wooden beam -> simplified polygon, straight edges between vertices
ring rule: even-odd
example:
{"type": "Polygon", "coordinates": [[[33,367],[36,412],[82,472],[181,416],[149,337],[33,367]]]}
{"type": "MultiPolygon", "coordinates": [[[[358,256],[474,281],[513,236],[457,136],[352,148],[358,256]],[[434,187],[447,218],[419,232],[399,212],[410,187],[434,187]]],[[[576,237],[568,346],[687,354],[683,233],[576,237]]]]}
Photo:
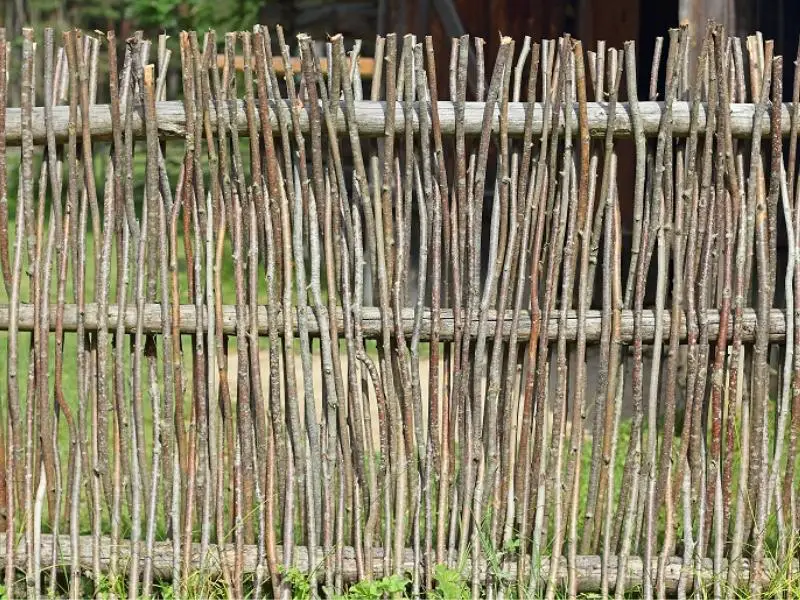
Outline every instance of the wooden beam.
{"type": "MultiPolygon", "coordinates": [[[[222,546],[210,544],[206,556],[200,556],[200,543],[193,543],[191,551],[190,570],[213,577],[220,575],[223,561],[233,566],[235,551],[233,543],[222,546]]],[[[576,557],[578,593],[595,593],[601,590],[602,557],[595,555],[581,555],[576,557]]],[[[158,580],[172,579],[172,541],[157,541],[154,545],[152,559],[153,577],[158,580]]],[[[667,558],[664,572],[667,594],[676,594],[684,562],[678,555],[667,558]]],[[[686,581],[686,592],[691,592],[695,581],[711,582],[713,577],[712,559],[706,558],[688,566],[692,574],[686,581]]],[[[631,555],[628,559],[626,589],[635,589],[643,584],[643,559],[631,555]]],[[[354,547],[344,547],[342,551],[343,559],[342,578],[347,584],[358,580],[354,547]]],[[[93,544],[91,536],[80,536],[79,541],[79,562],[82,571],[91,572],[93,568],[93,544]]],[[[70,539],[68,535],[60,535],[55,553],[59,565],[68,568],[72,559],[70,539]]],[[[258,565],[258,548],[247,544],[244,548],[242,569],[245,574],[254,573],[258,565]]],[[[51,565],[54,554],[54,540],[52,534],[41,534],[41,565],[51,565]]],[[[111,553],[111,541],[109,537],[101,537],[98,547],[101,573],[109,571],[111,553]]],[[[294,548],[294,567],[303,572],[310,571],[307,547],[299,546],[294,548]]],[[[373,551],[373,574],[376,579],[384,576],[384,550],[376,547],[373,551]]],[[[117,548],[119,564],[129,565],[131,557],[131,544],[129,540],[121,540],[117,548]]],[[[26,567],[26,546],[23,538],[15,549],[14,562],[20,570],[26,567]]],[[[610,556],[608,560],[609,589],[615,589],[617,576],[617,556],[610,556]]],[[[413,549],[407,548],[403,552],[402,572],[410,572],[415,568],[413,549]]],[[[769,576],[785,568],[769,558],[764,564],[765,584],[769,582],[769,576]]],[[[545,556],[540,559],[540,581],[546,582],[550,572],[551,559],[545,556]]],[[[563,586],[567,581],[567,560],[562,556],[558,566],[557,582],[563,586]]],[[[745,558],[740,561],[739,582],[747,582],[749,575],[749,560],[745,558]]],[[[495,577],[494,569],[482,558],[478,564],[480,580],[485,580],[490,570],[495,577]]],[[[512,580],[516,579],[517,563],[512,557],[503,573],[512,580]]],[[[461,574],[465,581],[471,581],[472,563],[468,558],[462,568],[461,574]]],[[[6,562],[6,533],[0,535],[0,562],[6,562]]],[[[318,567],[324,560],[323,549],[317,548],[312,567],[318,567]]],[[[276,547],[279,565],[283,563],[283,547],[276,547]]],[[[141,541],[139,555],[142,562],[146,560],[144,545],[141,541]]],[[[650,572],[656,573],[658,558],[653,558],[650,572]]],[[[727,574],[727,560],[723,559],[722,572],[727,574]]]]}
{"type": "MultiPolygon", "coordinates": [[[[382,332],[380,308],[364,306],[362,324],[364,337],[372,339],[379,338],[382,332]]],[[[153,303],[144,305],[143,328],[146,333],[159,333],[163,331],[161,305],[153,303]]],[[[783,310],[773,309],[770,314],[770,336],[773,341],[785,340],[786,322],[783,310]]],[[[180,305],[180,330],[186,334],[195,333],[197,325],[197,313],[194,305],[180,305]]],[[[596,310],[588,312],[586,324],[587,343],[599,343],[601,333],[601,312],[596,310]]],[[[755,311],[751,309],[744,309],[742,339],[745,343],[754,340],[757,321],[755,311]]],[[[656,320],[654,310],[644,310],[642,317],[642,338],[646,344],[654,340],[656,320]]],[[[23,304],[19,307],[17,323],[20,331],[33,331],[34,311],[32,304],[23,304]]],[[[455,323],[452,309],[442,309],[440,339],[449,340],[454,338],[455,323]]],[[[236,306],[226,304],[222,309],[222,330],[228,334],[236,334],[236,306]]],[[[623,310],[621,316],[621,339],[625,344],[633,341],[633,311],[623,310]]],[[[83,318],[86,331],[96,331],[99,326],[98,304],[86,304],[83,318]]],[[[77,331],[78,313],[75,303],[64,306],[64,331],[71,332],[77,331]]],[[[530,314],[525,310],[519,317],[518,338],[522,342],[530,337],[530,314]]],[[[576,311],[569,311],[565,331],[567,340],[576,340],[578,320],[576,311]]],[[[718,333],[720,316],[718,311],[711,309],[707,314],[710,340],[715,340],[718,333]]],[[[129,333],[135,332],[137,319],[136,308],[128,306],[124,314],[125,331],[129,333]]],[[[409,338],[413,332],[414,310],[407,308],[401,314],[403,331],[409,338]]],[[[268,335],[268,320],[266,306],[259,306],[257,318],[259,335],[268,335]]],[[[109,305],[107,318],[108,330],[112,332],[116,330],[119,313],[117,305],[109,305]]],[[[425,308],[422,319],[421,339],[430,340],[431,312],[425,308]]],[[[9,306],[3,303],[0,307],[0,330],[9,330],[9,306]]],[[[319,326],[312,308],[307,308],[307,315],[310,334],[319,335],[319,326]]],[[[546,332],[550,340],[558,339],[558,316],[550,318],[546,332]]],[[[502,335],[506,338],[511,334],[512,312],[507,310],[503,318],[502,335]]],[[[671,324],[670,311],[663,311],[663,338],[668,340],[671,324]]],[[[497,311],[488,311],[488,330],[493,332],[497,321],[497,311]]],[[[56,307],[50,305],[49,310],[49,321],[51,332],[55,327],[56,307]]],[[[335,318],[340,335],[344,335],[343,317],[339,310],[335,318]]],[[[470,335],[477,336],[478,317],[471,322],[470,335]]],[[[681,339],[686,340],[685,319],[681,330],[681,339]]],[[[207,317],[203,314],[203,328],[207,317]]]]}
{"type": "Polygon", "coordinates": [[[678,18],[681,25],[686,25],[693,41],[692,51],[695,56],[699,54],[708,21],[712,20],[726,28],[730,36],[736,32],[736,9],[732,0],[678,0],[678,18]]]}
{"type": "Polygon", "coordinates": [[[741,20],[743,16],[737,13],[733,0],[679,0],[678,7],[678,18],[681,25],[687,26],[690,37],[689,58],[690,80],[695,77],[694,73],[698,56],[702,50],[703,39],[705,35],[707,23],[713,21],[725,27],[729,35],[735,35],[737,28],[737,19],[741,20]]]}
{"type": "MultiPolygon", "coordinates": [[[[355,107],[356,122],[361,137],[381,137],[385,135],[386,107],[384,102],[358,101],[355,107]]],[[[157,103],[156,109],[159,133],[165,138],[179,138],[185,136],[186,119],[183,104],[180,100],[157,103]]],[[[732,104],[731,109],[731,131],[735,137],[750,138],[753,128],[754,104],[732,104]]],[[[90,108],[90,133],[94,139],[110,139],[113,132],[110,105],[95,105],[90,108]]],[[[663,102],[640,102],[640,109],[645,135],[653,138],[657,135],[664,108],[663,102]]],[[[605,103],[589,103],[587,108],[590,133],[593,137],[603,137],[607,128],[609,106],[605,103]]],[[[688,135],[690,122],[690,103],[676,101],[673,105],[672,137],[684,137],[688,135]]],[[[468,101],[465,105],[465,131],[468,136],[480,135],[485,103],[468,101]]],[[[522,137],[528,103],[509,103],[508,133],[514,137],[522,137]]],[[[21,109],[10,107],[7,111],[6,140],[8,145],[17,146],[21,144],[21,109]]],[[[68,134],[69,108],[65,106],[53,107],[53,129],[58,142],[66,142],[68,134]]],[[[615,137],[626,138],[631,136],[631,120],[628,103],[618,103],[615,127],[615,137]]],[[[455,131],[455,112],[453,102],[440,100],[438,107],[443,135],[452,135],[455,131]]],[[[45,129],[44,108],[38,107],[33,110],[32,129],[34,144],[45,143],[45,129]]],[[[241,137],[249,134],[243,100],[238,100],[237,125],[241,137]]],[[[543,123],[543,106],[537,102],[533,109],[533,129],[535,136],[541,132],[543,123]]],[[[143,114],[137,110],[132,114],[132,128],[134,135],[140,138],[144,136],[143,114]]],[[[396,105],[395,130],[397,134],[404,132],[405,124],[402,102],[396,105]]],[[[789,103],[782,106],[782,134],[788,136],[791,123],[789,103]]],[[[335,127],[340,134],[347,133],[344,110],[337,111],[335,127]]],[[[300,127],[305,133],[309,130],[308,111],[300,111],[300,127]]],[[[418,132],[420,103],[413,103],[413,129],[418,132]]],[[[769,136],[770,116],[766,113],[760,128],[762,136],[769,136]]],[[[271,113],[271,125],[274,135],[279,132],[274,103],[271,113]]],[[[706,109],[700,106],[698,124],[701,131],[705,127],[706,109]]],[[[496,132],[499,128],[499,109],[495,108],[493,127],[496,132]]],[[[578,127],[577,104],[572,121],[575,135],[578,127]]],[[[81,120],[79,115],[76,128],[81,129],[81,120]]],[[[212,109],[211,118],[213,123],[215,115],[212,109]]],[[[261,130],[258,121],[255,128],[261,130]]]]}

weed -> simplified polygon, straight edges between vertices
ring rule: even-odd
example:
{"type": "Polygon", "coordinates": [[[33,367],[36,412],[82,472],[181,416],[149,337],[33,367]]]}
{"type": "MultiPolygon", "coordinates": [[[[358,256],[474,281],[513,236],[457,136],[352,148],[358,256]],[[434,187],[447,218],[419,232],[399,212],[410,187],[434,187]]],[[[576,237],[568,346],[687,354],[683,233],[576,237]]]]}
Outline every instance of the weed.
{"type": "Polygon", "coordinates": [[[279,569],[284,580],[289,586],[294,600],[309,600],[311,596],[311,586],[309,576],[303,571],[295,567],[288,568],[282,567],[279,569]]]}
{"type": "Polygon", "coordinates": [[[160,586],[160,595],[163,600],[174,600],[176,596],[175,592],[174,585],[170,584],[165,584],[167,585],[160,586]]]}
{"type": "Polygon", "coordinates": [[[102,573],[95,581],[95,595],[100,598],[105,599],[112,597],[127,597],[126,584],[124,577],[118,575],[110,576],[102,573]]]}
{"type": "Polygon", "coordinates": [[[186,583],[186,588],[179,597],[190,599],[194,598],[201,599],[224,598],[227,596],[227,589],[223,579],[217,576],[211,576],[203,571],[195,571],[190,573],[186,583]]]}
{"type": "Polygon", "coordinates": [[[433,578],[435,583],[434,589],[430,592],[429,597],[444,600],[458,599],[463,600],[470,598],[470,591],[460,571],[450,568],[446,565],[442,564],[438,564],[434,568],[433,578]]]}
{"type": "Polygon", "coordinates": [[[393,597],[406,597],[406,591],[410,582],[409,578],[396,574],[377,580],[364,581],[353,584],[348,590],[347,594],[341,597],[341,600],[380,600],[386,596],[393,597]]]}

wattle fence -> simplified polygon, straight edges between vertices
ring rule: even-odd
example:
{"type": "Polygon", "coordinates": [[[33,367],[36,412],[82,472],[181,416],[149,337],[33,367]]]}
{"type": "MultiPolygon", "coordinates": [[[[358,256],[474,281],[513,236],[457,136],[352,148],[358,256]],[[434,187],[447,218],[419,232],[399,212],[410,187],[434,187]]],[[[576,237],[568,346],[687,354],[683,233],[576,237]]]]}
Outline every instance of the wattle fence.
{"type": "Polygon", "coordinates": [[[437,64],[431,38],[378,37],[368,80],[358,70],[361,42],[285,40],[281,28],[147,41],[140,34],[122,43],[112,34],[24,30],[20,58],[0,32],[0,186],[1,336],[0,548],[7,596],[285,597],[345,595],[354,583],[374,580],[380,593],[552,598],[591,592],[624,597],[783,595],[798,578],[800,384],[800,186],[797,156],[799,79],[784,93],[783,60],[761,36],[737,39],[711,23],[702,41],[677,28],[657,44],[653,65],[636,65],[637,47],[587,49],[570,37],[533,43],[502,38],[493,62],[481,40],[453,39],[450,64],[437,64]],[[649,90],[637,89],[638,69],[651,73],[649,90]]]}

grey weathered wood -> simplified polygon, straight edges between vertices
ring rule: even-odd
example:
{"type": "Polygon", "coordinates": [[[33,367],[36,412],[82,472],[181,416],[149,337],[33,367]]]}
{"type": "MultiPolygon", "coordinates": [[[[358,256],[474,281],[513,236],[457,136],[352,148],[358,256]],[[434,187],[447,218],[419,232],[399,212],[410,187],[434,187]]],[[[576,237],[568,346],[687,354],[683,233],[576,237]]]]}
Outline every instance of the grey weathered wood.
{"type": "MultiPolygon", "coordinates": [[[[381,333],[380,308],[366,306],[363,310],[363,333],[366,338],[378,338],[381,333]]],[[[150,333],[160,333],[163,329],[160,304],[145,304],[143,317],[144,331],[150,333]]],[[[774,308],[770,314],[770,335],[772,342],[785,340],[786,326],[784,310],[774,308]]],[[[194,305],[180,305],[180,327],[182,332],[187,334],[196,332],[196,310],[194,305]]],[[[589,311],[586,326],[587,341],[595,343],[600,340],[601,322],[600,311],[589,311]]],[[[742,339],[746,342],[755,340],[756,316],[754,309],[744,309],[742,339]]],[[[33,304],[22,304],[19,308],[18,324],[20,331],[32,331],[34,322],[33,304]]],[[[655,316],[653,310],[644,310],[642,321],[642,336],[645,343],[652,342],[655,332],[655,316]]],[[[452,340],[454,333],[454,320],[452,310],[442,309],[440,340],[452,340]]],[[[236,306],[227,305],[222,308],[224,333],[236,334],[236,306]]],[[[90,303],[85,306],[84,317],[86,331],[98,330],[99,322],[97,304],[90,303]]],[[[625,309],[622,313],[621,326],[622,342],[631,342],[633,338],[633,312],[625,309]]],[[[64,331],[76,331],[78,314],[76,304],[66,304],[64,314],[64,331]]],[[[518,339],[522,341],[529,339],[530,319],[528,311],[523,311],[520,316],[518,339]]],[[[577,333],[577,312],[569,311],[565,335],[568,340],[575,340],[577,333]]],[[[719,311],[711,309],[708,314],[710,340],[715,340],[719,330],[719,311]]],[[[128,305],[124,314],[125,328],[128,333],[134,333],[136,322],[136,308],[128,305]]],[[[413,329],[413,309],[403,309],[402,314],[403,328],[406,335],[410,337],[413,329]]],[[[258,325],[260,335],[268,335],[268,323],[266,307],[260,306],[258,310],[258,325]]],[[[113,332],[116,328],[119,312],[116,305],[109,305],[108,310],[108,329],[113,332]]],[[[0,303],[0,330],[7,330],[9,326],[9,305],[0,303]]],[[[422,339],[429,339],[431,319],[430,311],[426,309],[423,314],[422,339]]],[[[309,308],[307,312],[310,332],[313,336],[319,333],[319,327],[313,311],[309,308]]],[[[512,311],[507,311],[503,323],[503,337],[509,337],[512,323],[512,311]]],[[[558,318],[553,316],[547,329],[550,340],[556,340],[557,334],[558,318]]],[[[663,329],[666,340],[670,330],[671,318],[669,312],[665,312],[663,329]]],[[[494,331],[497,315],[497,311],[489,311],[488,319],[490,331],[494,331]]],[[[49,306],[51,331],[55,326],[55,306],[49,306]]],[[[343,317],[339,312],[336,317],[339,333],[343,334],[343,317]]],[[[474,337],[477,332],[478,318],[472,322],[471,332],[474,337]]],[[[681,340],[685,339],[686,332],[684,326],[681,330],[681,340]]]]}
{"type": "MultiPolygon", "coordinates": [[[[361,101],[356,103],[355,110],[359,132],[364,137],[379,137],[385,134],[385,102],[361,101]]],[[[185,116],[183,103],[179,100],[157,103],[158,129],[164,137],[181,137],[185,135],[185,116]]],[[[754,113],[754,104],[732,104],[731,109],[731,129],[734,136],[747,137],[751,136],[754,113]]],[[[90,110],[90,130],[93,138],[108,139],[112,136],[110,105],[93,105],[90,110]]],[[[651,136],[657,135],[663,109],[663,102],[640,102],[640,107],[645,134],[651,136]]],[[[588,116],[591,136],[604,137],[608,122],[607,103],[588,103],[588,116]]],[[[673,120],[672,133],[674,137],[686,136],[689,130],[690,106],[688,102],[675,102],[673,106],[673,120]]],[[[465,109],[466,134],[479,135],[484,109],[484,102],[467,102],[465,109]]],[[[521,137],[524,129],[526,103],[509,103],[508,135],[521,137]]],[[[5,138],[9,145],[19,145],[21,141],[21,111],[17,108],[8,108],[5,138]]],[[[53,110],[53,121],[56,140],[64,142],[68,134],[68,106],[55,106],[53,110]]],[[[629,137],[631,133],[631,122],[628,103],[618,103],[615,124],[616,137],[629,137]]],[[[455,115],[452,101],[439,101],[438,107],[443,135],[453,134],[455,130],[455,115]]],[[[33,110],[33,135],[35,143],[43,143],[45,139],[44,109],[40,107],[33,110]]],[[[236,113],[240,136],[248,136],[248,130],[243,101],[236,113]]],[[[533,122],[534,134],[541,133],[543,106],[537,103],[534,108],[533,122]]],[[[144,136],[143,116],[139,109],[133,113],[133,131],[138,136],[144,136]]],[[[784,135],[788,135],[790,124],[790,105],[784,103],[781,122],[784,135]]],[[[395,119],[395,132],[403,132],[405,127],[403,109],[398,103],[395,119]]],[[[340,134],[345,134],[344,110],[336,111],[336,127],[340,134]]],[[[308,112],[302,111],[300,118],[301,129],[308,131],[308,112]]],[[[278,123],[274,111],[270,111],[272,131],[278,134],[278,123]]],[[[766,136],[769,132],[769,112],[763,119],[762,134],[766,136]]],[[[699,113],[699,129],[705,127],[705,108],[701,106],[699,113]]],[[[577,105],[571,122],[576,133],[578,128],[577,105]]],[[[418,130],[418,102],[414,110],[414,130],[418,130]]],[[[499,114],[496,108],[493,126],[496,130],[499,126],[499,114]]],[[[212,123],[217,118],[212,114],[212,123]]]]}
{"type": "MultiPolygon", "coordinates": [[[[194,543],[192,547],[191,566],[192,571],[202,570],[211,577],[221,573],[220,565],[223,559],[233,564],[235,550],[233,543],[222,546],[210,545],[204,561],[200,554],[200,544],[194,543]]],[[[580,594],[598,592],[601,588],[601,557],[594,555],[583,555],[576,558],[580,594]]],[[[172,541],[155,542],[153,556],[153,574],[156,579],[169,580],[172,576],[172,541]]],[[[676,593],[683,559],[674,556],[668,559],[665,574],[667,593],[676,593]]],[[[642,585],[643,563],[641,557],[629,557],[626,589],[634,589],[642,585]]],[[[343,552],[343,568],[341,574],[345,582],[354,582],[357,577],[355,555],[353,547],[344,547],[343,552]]],[[[93,545],[91,536],[82,536],[79,545],[79,561],[82,569],[91,573],[93,545]]],[[[58,541],[57,564],[68,565],[72,559],[68,535],[60,535],[58,541]]],[[[244,546],[243,573],[254,573],[257,566],[257,546],[244,546]]],[[[109,567],[111,552],[111,541],[108,536],[100,539],[99,551],[101,571],[106,572],[109,567]]],[[[53,553],[53,535],[43,534],[41,538],[41,564],[51,564],[53,553]]],[[[306,573],[309,569],[308,548],[295,547],[295,566],[306,573]]],[[[384,576],[383,548],[376,548],[373,553],[373,571],[376,579],[384,576]]],[[[131,553],[130,540],[121,540],[117,548],[120,564],[129,564],[131,553]]],[[[24,569],[26,564],[25,540],[21,539],[16,549],[14,558],[18,568],[24,569]]],[[[712,577],[712,559],[703,559],[700,575],[701,580],[710,582],[712,577]]],[[[616,584],[617,570],[617,557],[612,555],[609,559],[609,582],[612,590],[616,584]]],[[[403,572],[410,572],[414,565],[413,549],[405,548],[403,560],[403,572]]],[[[558,580],[563,586],[567,577],[566,558],[559,560],[558,580]]],[[[550,568],[550,559],[542,556],[540,578],[546,582],[550,568]]],[[[749,561],[743,558],[741,565],[740,581],[747,581],[749,574],[749,561]]],[[[465,581],[471,581],[472,562],[468,559],[461,570],[465,581]]],[[[509,561],[505,574],[513,580],[516,576],[516,561],[509,561]]],[[[4,532],[0,537],[0,561],[5,561],[6,551],[4,532]]],[[[490,571],[486,560],[480,560],[479,565],[481,579],[490,571]]],[[[766,561],[765,578],[776,571],[774,561],[766,561]]],[[[318,568],[323,559],[323,549],[318,549],[312,566],[318,568]]],[[[277,546],[277,561],[282,562],[282,546],[277,546]]],[[[693,577],[688,577],[687,593],[692,591],[693,577]]],[[[652,573],[657,569],[657,558],[652,561],[652,573]]],[[[143,543],[139,560],[145,560],[143,543]]],[[[689,568],[696,574],[696,563],[689,568]]],[[[723,570],[727,569],[727,561],[723,561],[723,570]]]]}

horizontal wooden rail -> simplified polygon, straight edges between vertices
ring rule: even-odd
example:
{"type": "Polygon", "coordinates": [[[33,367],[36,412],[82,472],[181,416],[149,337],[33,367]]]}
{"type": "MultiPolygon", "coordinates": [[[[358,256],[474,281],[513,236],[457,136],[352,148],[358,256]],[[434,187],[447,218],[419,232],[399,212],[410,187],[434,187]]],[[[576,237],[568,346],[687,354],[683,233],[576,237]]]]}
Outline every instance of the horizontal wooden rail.
{"type": "MultiPolygon", "coordinates": [[[[364,337],[379,338],[382,330],[380,308],[364,306],[362,324],[364,337]]],[[[164,330],[160,304],[145,304],[143,312],[143,331],[147,333],[159,333],[164,330]]],[[[188,335],[197,331],[197,312],[194,305],[180,305],[180,330],[188,335]]],[[[784,311],[774,308],[770,314],[770,336],[773,341],[785,340],[786,326],[784,311]]],[[[589,311],[586,323],[587,342],[596,343],[601,340],[601,311],[589,311]]],[[[19,306],[17,323],[20,331],[32,331],[34,324],[34,307],[28,303],[19,306]]],[[[654,340],[656,319],[653,310],[644,310],[642,317],[642,342],[648,343],[654,340]]],[[[752,309],[745,309],[743,316],[742,341],[755,341],[756,315],[752,309]]],[[[452,309],[442,309],[440,335],[442,341],[453,339],[455,323],[452,309]]],[[[632,310],[624,310],[621,315],[621,341],[627,343],[633,341],[634,317],[632,310]]],[[[86,331],[96,331],[100,325],[97,303],[84,306],[84,326],[86,331]]],[[[223,331],[228,334],[236,334],[236,306],[226,304],[222,309],[223,331]]],[[[73,332],[77,330],[78,312],[75,303],[64,307],[64,331],[73,332]]],[[[518,341],[528,340],[530,331],[530,315],[526,310],[519,315],[518,341]]],[[[718,310],[708,310],[709,340],[715,340],[718,334],[720,315],[718,310]]],[[[576,311],[569,311],[565,331],[567,340],[576,340],[578,320],[576,311]]],[[[125,330],[129,333],[136,332],[136,308],[128,306],[124,316],[125,330]]],[[[403,309],[402,314],[403,332],[411,337],[414,321],[414,309],[403,309]]],[[[260,336],[268,334],[268,319],[266,307],[260,306],[257,319],[260,336]]],[[[421,340],[430,340],[431,316],[430,310],[425,310],[422,319],[421,340]]],[[[108,307],[107,323],[109,332],[116,330],[119,311],[115,304],[108,307]]],[[[8,305],[0,305],[0,331],[9,329],[10,322],[8,305]]],[[[319,326],[312,309],[307,308],[309,331],[312,335],[319,335],[319,326]]],[[[512,312],[507,310],[502,326],[502,336],[507,339],[511,333],[512,312]]],[[[550,340],[556,340],[558,333],[558,317],[551,317],[547,331],[550,340]]],[[[668,310],[663,313],[663,333],[665,341],[669,337],[671,318],[668,310]]],[[[497,311],[488,311],[488,330],[493,335],[497,320],[497,311]]],[[[52,305],[49,309],[49,324],[51,331],[55,329],[56,309],[52,305]]],[[[336,322],[340,335],[344,330],[343,317],[339,312],[336,322]]],[[[472,322],[471,333],[473,337],[477,334],[478,318],[472,322]]],[[[685,324],[681,329],[681,339],[686,340],[685,324]]],[[[282,319],[278,317],[279,329],[282,336],[282,319]]],[[[732,327],[727,330],[732,335],[732,327]]]]}
{"type": "MultiPolygon", "coordinates": [[[[220,547],[211,543],[204,560],[200,553],[200,544],[192,544],[191,571],[201,571],[211,577],[220,576],[222,560],[233,566],[235,549],[232,543],[220,547]]],[[[579,593],[595,593],[601,590],[602,557],[595,555],[581,555],[576,557],[579,593]]],[[[172,578],[173,545],[171,541],[155,542],[152,560],[153,574],[157,579],[168,580],[172,578]]],[[[694,579],[710,583],[713,576],[712,561],[706,557],[699,565],[695,563],[688,565],[687,592],[692,592],[694,579]]],[[[673,556],[666,560],[665,579],[667,593],[676,594],[684,560],[673,556]]],[[[626,588],[631,589],[641,586],[643,579],[643,559],[630,555],[628,562],[626,588]]],[[[343,581],[349,583],[358,580],[355,553],[353,547],[344,547],[343,552],[343,568],[341,574],[343,581]]],[[[93,545],[91,536],[81,536],[79,540],[79,563],[86,572],[93,568],[93,545]]],[[[67,567],[71,560],[70,537],[60,534],[56,556],[58,565],[67,567]]],[[[258,565],[258,552],[256,546],[249,545],[244,547],[243,574],[254,573],[258,565]]],[[[44,567],[53,563],[53,535],[44,533],[41,537],[41,560],[44,567]]],[[[102,537],[99,546],[100,571],[107,572],[110,564],[111,542],[110,537],[102,537]]],[[[302,572],[309,572],[308,550],[305,546],[295,547],[295,567],[302,572]]],[[[373,552],[373,575],[377,578],[384,577],[383,548],[375,548],[373,552]]],[[[120,565],[128,565],[131,554],[131,541],[121,539],[117,548],[120,565]]],[[[617,577],[617,556],[610,556],[608,560],[610,590],[615,589],[617,577]]],[[[25,569],[26,553],[24,539],[15,550],[15,564],[21,569],[25,569]]],[[[402,572],[410,572],[415,568],[413,549],[405,548],[402,572]]],[[[550,572],[550,557],[541,557],[540,581],[545,582],[550,572]]],[[[774,560],[767,560],[765,566],[765,584],[776,569],[787,569],[786,565],[776,567],[774,560]]],[[[739,569],[739,581],[746,582],[749,575],[749,560],[742,559],[739,569]]],[[[559,562],[558,580],[563,584],[567,581],[567,561],[563,557],[559,562]]],[[[465,582],[471,581],[472,563],[467,559],[461,572],[465,582]]],[[[0,534],[0,562],[4,562],[7,555],[5,539],[7,534],[0,534]]],[[[516,578],[516,560],[510,560],[504,573],[510,578],[516,578]]],[[[486,560],[479,560],[480,577],[486,577],[490,568],[486,560]]],[[[320,566],[324,559],[322,549],[318,549],[312,567],[320,566]]],[[[145,561],[144,543],[140,542],[140,561],[145,561]]],[[[282,563],[283,547],[277,546],[278,563],[282,563]]],[[[658,558],[652,560],[652,572],[656,573],[658,558]]],[[[723,573],[727,573],[727,560],[722,560],[723,573]]]]}
{"type": "MultiPolygon", "coordinates": [[[[384,102],[360,101],[355,104],[356,123],[361,137],[380,137],[386,133],[386,107],[384,102]]],[[[186,119],[183,102],[179,101],[158,102],[156,109],[159,133],[165,137],[184,137],[186,129],[186,119]]],[[[731,108],[731,132],[738,137],[751,137],[755,108],[753,104],[733,104],[731,108]]],[[[112,117],[109,105],[95,105],[90,108],[90,132],[93,138],[110,139],[112,135],[112,117]]],[[[648,137],[657,135],[664,108],[662,102],[640,102],[640,109],[644,132],[648,137]]],[[[605,136],[608,120],[608,105],[604,103],[588,103],[588,119],[591,136],[598,137],[605,136]]],[[[690,104],[686,102],[674,102],[672,137],[686,137],[690,127],[690,104]]],[[[466,102],[464,114],[466,135],[480,134],[485,104],[480,102],[466,102]]],[[[524,103],[509,103],[509,135],[519,137],[523,136],[528,104],[524,103]]],[[[5,133],[7,145],[21,144],[21,108],[8,108],[5,133]]],[[[628,103],[618,103],[614,129],[616,138],[630,137],[632,133],[631,117],[628,103]]],[[[442,133],[446,135],[454,135],[456,118],[453,102],[440,100],[438,107],[442,133]]],[[[58,141],[66,141],[68,134],[69,107],[58,106],[53,109],[53,130],[58,141]]],[[[32,132],[34,143],[44,144],[46,133],[44,107],[33,108],[32,132]]],[[[237,126],[240,135],[247,136],[248,132],[244,102],[239,100],[237,114],[237,126]]],[[[533,111],[533,133],[541,134],[543,122],[543,106],[536,102],[533,111]]],[[[133,115],[132,129],[137,138],[145,135],[143,114],[138,108],[133,115]]],[[[405,122],[402,103],[398,102],[395,111],[395,133],[404,132],[405,122]]],[[[788,135],[790,130],[790,105],[784,103],[781,122],[783,135],[788,135]]],[[[336,129],[341,134],[347,133],[344,111],[339,110],[336,119],[336,129]]],[[[309,131],[308,111],[300,111],[300,125],[303,132],[309,131]]],[[[270,119],[273,134],[280,132],[274,104],[270,119]]],[[[768,111],[762,122],[761,134],[765,136],[769,134],[770,120],[768,111]]],[[[419,103],[414,103],[414,132],[419,130],[419,103]]],[[[705,126],[706,116],[705,107],[700,107],[698,120],[701,130],[705,126]]],[[[578,124],[577,105],[574,105],[572,123],[573,131],[577,132],[578,124]]],[[[499,126],[499,111],[495,108],[493,124],[496,131],[499,126]]],[[[77,126],[80,132],[81,123],[79,115],[77,126]]],[[[212,111],[212,123],[216,119],[212,111]]]]}

